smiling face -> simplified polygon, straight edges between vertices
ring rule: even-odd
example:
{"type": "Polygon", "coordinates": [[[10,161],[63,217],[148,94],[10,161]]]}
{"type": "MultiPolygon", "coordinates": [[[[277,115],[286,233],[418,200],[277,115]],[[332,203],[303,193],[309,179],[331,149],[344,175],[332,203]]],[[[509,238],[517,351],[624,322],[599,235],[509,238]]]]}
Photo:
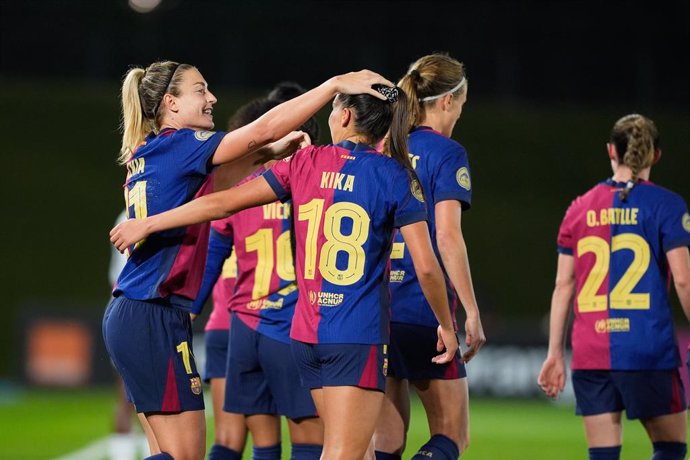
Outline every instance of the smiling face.
{"type": "Polygon", "coordinates": [[[210,91],[207,83],[199,71],[195,68],[184,70],[179,86],[177,96],[166,92],[163,102],[166,109],[161,126],[168,126],[176,128],[188,128],[200,130],[208,130],[213,129],[214,125],[212,111],[217,99],[210,91]]]}

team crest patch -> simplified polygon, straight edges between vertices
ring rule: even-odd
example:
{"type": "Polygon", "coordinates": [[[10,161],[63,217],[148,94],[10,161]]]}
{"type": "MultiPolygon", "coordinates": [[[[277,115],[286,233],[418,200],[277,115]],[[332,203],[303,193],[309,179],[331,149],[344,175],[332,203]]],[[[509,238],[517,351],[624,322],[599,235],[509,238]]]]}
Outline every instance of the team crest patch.
{"type": "Polygon", "coordinates": [[[200,377],[195,377],[190,379],[191,385],[190,385],[192,393],[196,395],[197,395],[201,394],[202,390],[201,380],[200,377]]]}
{"type": "Polygon", "coordinates": [[[196,131],[194,135],[197,140],[201,141],[205,141],[211,137],[216,133],[213,131],[196,131]]]}
{"type": "Polygon", "coordinates": [[[423,203],[424,201],[424,195],[420,184],[418,180],[414,179],[411,183],[411,192],[414,197],[419,201],[423,203]]]}
{"type": "Polygon", "coordinates": [[[471,181],[468,169],[465,167],[461,167],[456,174],[456,179],[459,185],[466,190],[470,191],[471,187],[471,181]]]}
{"type": "Polygon", "coordinates": [[[682,222],[683,228],[688,232],[690,233],[690,214],[686,213],[683,215],[682,222]]]}

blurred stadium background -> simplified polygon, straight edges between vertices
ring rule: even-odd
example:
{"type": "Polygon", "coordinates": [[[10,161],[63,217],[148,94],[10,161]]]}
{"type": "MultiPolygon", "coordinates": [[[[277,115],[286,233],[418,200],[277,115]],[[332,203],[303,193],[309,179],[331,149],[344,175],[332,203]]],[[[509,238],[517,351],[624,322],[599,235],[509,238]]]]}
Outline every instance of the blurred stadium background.
{"type": "MultiPolygon", "coordinates": [[[[237,107],[283,80],[294,80],[309,88],[335,74],[369,67],[396,81],[418,56],[443,50],[466,63],[470,84],[469,100],[454,135],[469,151],[474,187],[473,209],[462,219],[488,344],[469,366],[474,438],[465,458],[583,458],[585,446],[579,419],[574,418],[570,393],[558,407],[541,399],[535,380],[545,353],[547,316],[555,269],[555,235],[564,211],[574,197],[610,173],[604,147],[612,123],[625,113],[641,112],[655,120],[662,134],[663,160],[654,170],[652,179],[690,199],[690,53],[690,2],[681,0],[663,2],[593,1],[290,1],[139,0],[137,9],[125,0],[0,0],[0,122],[3,165],[2,285],[4,317],[0,329],[0,458],[53,458],[84,447],[108,434],[115,393],[112,374],[100,337],[100,320],[109,295],[107,233],[122,206],[123,169],[117,166],[120,79],[130,65],[146,65],[157,59],[172,59],[197,65],[218,97],[215,114],[218,130],[237,107]]],[[[623,459],[649,458],[649,451],[640,427],[633,424],[627,432],[623,459]]],[[[687,344],[690,332],[674,297],[680,343],[687,344]]],[[[413,422],[414,436],[424,438],[426,427],[422,418],[413,422]]],[[[323,143],[328,141],[325,109],[320,115],[323,143]]]]}

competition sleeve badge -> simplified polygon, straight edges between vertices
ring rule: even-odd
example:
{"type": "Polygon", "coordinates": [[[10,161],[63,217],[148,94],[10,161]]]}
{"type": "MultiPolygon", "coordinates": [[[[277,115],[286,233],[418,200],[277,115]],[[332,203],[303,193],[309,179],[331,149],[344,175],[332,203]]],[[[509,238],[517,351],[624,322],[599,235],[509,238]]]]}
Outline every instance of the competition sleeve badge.
{"type": "Polygon", "coordinates": [[[690,214],[686,213],[683,215],[682,222],[683,227],[689,234],[690,232],[690,214]]]}
{"type": "Polygon", "coordinates": [[[410,189],[413,196],[419,201],[423,203],[424,201],[424,195],[420,184],[418,180],[414,179],[411,182],[411,189],[410,189]]]}
{"type": "Polygon", "coordinates": [[[469,173],[467,167],[460,167],[456,173],[456,179],[459,185],[466,190],[470,191],[471,187],[471,181],[469,173]]]}
{"type": "Polygon", "coordinates": [[[203,142],[212,137],[215,132],[213,131],[196,131],[194,135],[196,139],[203,142]]]}

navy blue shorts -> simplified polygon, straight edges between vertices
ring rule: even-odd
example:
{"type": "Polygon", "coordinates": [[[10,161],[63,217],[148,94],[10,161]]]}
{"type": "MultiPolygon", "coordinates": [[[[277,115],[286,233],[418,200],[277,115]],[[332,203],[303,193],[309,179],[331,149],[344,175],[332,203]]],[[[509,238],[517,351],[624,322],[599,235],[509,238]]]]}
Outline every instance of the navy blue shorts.
{"type": "Polygon", "coordinates": [[[572,379],[576,400],[576,414],[584,416],[595,415],[605,413],[626,411],[627,419],[645,419],[685,411],[686,405],[683,385],[678,369],[657,371],[612,371],[590,370],[573,370],[572,379]]]}
{"type": "Polygon", "coordinates": [[[292,351],[296,361],[303,386],[312,389],[317,389],[327,386],[354,386],[366,389],[385,391],[385,379],[388,362],[386,345],[352,344],[311,344],[292,340],[292,351]]]}
{"type": "Polygon", "coordinates": [[[440,353],[436,351],[437,337],[437,328],[403,323],[391,323],[390,336],[390,361],[388,375],[397,379],[420,380],[434,379],[441,380],[451,380],[467,377],[465,365],[461,360],[460,349],[451,362],[443,364],[434,364],[431,359],[440,353]]]}
{"type": "Polygon", "coordinates": [[[135,404],[138,413],[174,413],[204,409],[201,379],[197,371],[192,350],[192,338],[191,321],[188,312],[161,302],[131,300],[121,296],[112,300],[106,311],[103,322],[103,333],[107,350],[116,368],[123,379],[129,401],[135,404]]]}
{"type": "Polygon", "coordinates": [[[296,364],[290,350],[290,345],[265,336],[252,329],[233,314],[231,322],[224,411],[243,414],[272,414],[283,415],[293,419],[297,419],[316,416],[316,409],[308,389],[301,386],[296,364]]]}
{"type": "Polygon", "coordinates": [[[208,383],[212,379],[220,378],[224,379],[226,376],[227,356],[228,350],[229,330],[210,330],[205,332],[204,337],[205,343],[206,357],[204,369],[204,382],[208,383]]]}

